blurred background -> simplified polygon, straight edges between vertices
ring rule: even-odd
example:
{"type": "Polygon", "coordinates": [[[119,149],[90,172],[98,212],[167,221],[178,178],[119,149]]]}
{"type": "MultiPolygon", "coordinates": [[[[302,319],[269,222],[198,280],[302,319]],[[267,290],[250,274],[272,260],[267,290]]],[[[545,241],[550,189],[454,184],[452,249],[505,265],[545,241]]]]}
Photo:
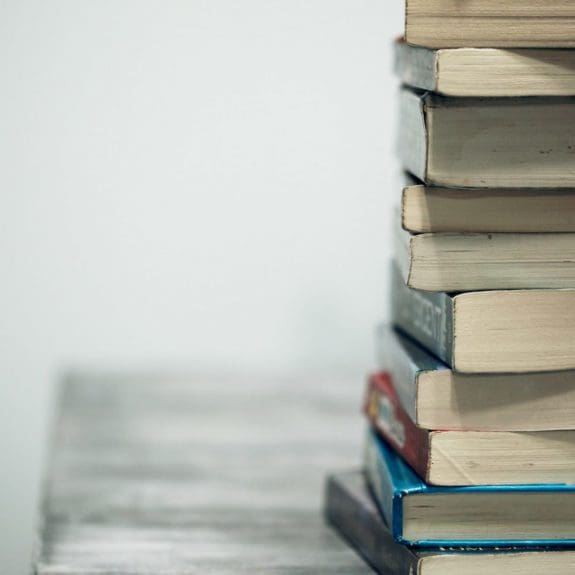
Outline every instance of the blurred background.
{"type": "Polygon", "coordinates": [[[28,573],[56,381],[69,366],[92,366],[102,369],[189,369],[200,373],[309,374],[346,380],[357,387],[373,363],[372,328],[385,309],[390,212],[399,195],[392,153],[396,83],[392,76],[391,40],[402,30],[403,3],[369,0],[4,0],[0,2],[0,243],[2,270],[0,294],[0,531],[0,573],[14,575],[28,573]]]}

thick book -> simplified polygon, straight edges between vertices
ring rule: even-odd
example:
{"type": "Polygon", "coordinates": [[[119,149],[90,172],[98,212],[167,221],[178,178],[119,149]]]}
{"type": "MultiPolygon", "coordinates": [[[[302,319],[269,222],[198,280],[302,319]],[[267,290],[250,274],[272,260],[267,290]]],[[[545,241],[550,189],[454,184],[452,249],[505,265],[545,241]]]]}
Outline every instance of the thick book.
{"type": "Polygon", "coordinates": [[[535,96],[566,96],[575,95],[575,76],[572,72],[575,67],[575,54],[573,50],[520,49],[514,50],[490,48],[478,48],[432,49],[410,45],[403,41],[397,41],[394,46],[395,56],[395,71],[403,83],[413,87],[445,95],[461,97],[512,97],[535,96]]]}
{"type": "Polygon", "coordinates": [[[454,487],[438,487],[427,485],[414,472],[375,432],[370,431],[367,438],[365,465],[367,480],[395,541],[403,544],[422,547],[467,547],[471,546],[492,547],[518,546],[525,547],[573,547],[575,543],[575,485],[501,485],[454,487]]]}
{"type": "Polygon", "coordinates": [[[464,374],[455,372],[412,339],[386,324],[378,326],[376,335],[377,361],[379,369],[388,373],[403,409],[419,428],[466,431],[543,431],[575,429],[575,370],[564,371],[514,374],[464,374]]]}
{"type": "Polygon", "coordinates": [[[575,99],[563,97],[513,98],[454,98],[405,88],[401,91],[400,110],[399,154],[405,168],[428,185],[469,188],[575,188],[575,99]]]}
{"type": "Polygon", "coordinates": [[[412,233],[433,233],[452,232],[475,233],[544,233],[575,232],[575,190],[569,189],[489,189],[451,188],[428,186],[411,181],[403,188],[401,200],[401,227],[412,233]]]}
{"type": "Polygon", "coordinates": [[[449,486],[503,484],[513,485],[546,483],[555,484],[575,483],[575,430],[524,432],[437,430],[429,430],[418,427],[402,405],[392,379],[387,372],[378,372],[369,378],[364,410],[371,424],[417,473],[427,483],[432,485],[449,486]]]}
{"type": "Polygon", "coordinates": [[[440,48],[459,47],[537,47],[548,48],[575,47],[575,3],[569,0],[406,0],[405,35],[407,42],[411,44],[440,48]]]}
{"type": "Polygon", "coordinates": [[[571,549],[539,549],[513,548],[497,549],[476,547],[469,549],[446,548],[442,549],[419,549],[400,544],[395,541],[388,526],[384,521],[367,487],[364,474],[359,470],[330,475],[326,481],[324,499],[324,512],[327,519],[379,575],[499,575],[506,573],[513,575],[562,575],[575,571],[575,551],[571,549]]]}
{"type": "Polygon", "coordinates": [[[413,289],[406,286],[398,266],[394,264],[391,271],[391,322],[420,343],[456,371],[464,373],[519,373],[570,370],[575,370],[575,289],[539,290],[501,290],[460,293],[430,292],[413,289]]]}
{"type": "Polygon", "coordinates": [[[575,233],[456,233],[452,232],[412,234],[397,225],[395,232],[395,256],[403,273],[404,280],[409,287],[429,291],[461,292],[465,291],[519,289],[575,288],[575,233]]]}

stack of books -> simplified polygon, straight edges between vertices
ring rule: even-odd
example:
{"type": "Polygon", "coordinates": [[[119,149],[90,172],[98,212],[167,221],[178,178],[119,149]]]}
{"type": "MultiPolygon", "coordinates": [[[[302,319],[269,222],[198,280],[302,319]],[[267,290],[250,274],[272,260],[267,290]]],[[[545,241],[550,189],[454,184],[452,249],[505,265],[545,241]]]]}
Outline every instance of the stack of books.
{"type": "Polygon", "coordinates": [[[392,311],[390,325],[382,325],[377,332],[378,371],[369,378],[365,411],[369,424],[363,469],[328,477],[325,506],[327,518],[378,572],[390,575],[555,575],[575,572],[575,49],[575,2],[564,0],[407,0],[405,40],[396,43],[396,69],[403,86],[401,90],[399,154],[407,174],[397,221],[395,256],[391,275],[392,311]]]}

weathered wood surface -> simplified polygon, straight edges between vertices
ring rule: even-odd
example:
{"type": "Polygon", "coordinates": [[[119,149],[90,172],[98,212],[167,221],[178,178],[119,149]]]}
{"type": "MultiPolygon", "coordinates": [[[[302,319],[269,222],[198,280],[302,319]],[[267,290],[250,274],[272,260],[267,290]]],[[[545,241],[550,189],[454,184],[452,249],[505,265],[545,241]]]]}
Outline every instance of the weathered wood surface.
{"type": "Polygon", "coordinates": [[[85,376],[70,378],[63,387],[53,443],[38,554],[34,567],[37,575],[135,575],[328,574],[360,575],[371,572],[322,520],[321,505],[324,474],[359,464],[363,425],[359,414],[361,388],[350,383],[263,379],[242,381],[192,378],[85,376]]]}

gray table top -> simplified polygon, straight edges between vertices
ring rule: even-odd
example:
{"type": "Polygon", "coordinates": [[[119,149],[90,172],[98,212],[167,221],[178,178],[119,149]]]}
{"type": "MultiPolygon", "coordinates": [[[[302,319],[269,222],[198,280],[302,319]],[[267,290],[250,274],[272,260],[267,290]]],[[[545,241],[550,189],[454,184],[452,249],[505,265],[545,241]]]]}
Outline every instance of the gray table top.
{"type": "Polygon", "coordinates": [[[324,522],[321,513],[324,474],[358,465],[363,428],[360,414],[361,386],[344,382],[263,378],[252,379],[113,376],[83,375],[72,377],[63,385],[54,436],[35,572],[39,575],[219,575],[256,573],[277,574],[367,574],[371,571],[324,522]]]}

